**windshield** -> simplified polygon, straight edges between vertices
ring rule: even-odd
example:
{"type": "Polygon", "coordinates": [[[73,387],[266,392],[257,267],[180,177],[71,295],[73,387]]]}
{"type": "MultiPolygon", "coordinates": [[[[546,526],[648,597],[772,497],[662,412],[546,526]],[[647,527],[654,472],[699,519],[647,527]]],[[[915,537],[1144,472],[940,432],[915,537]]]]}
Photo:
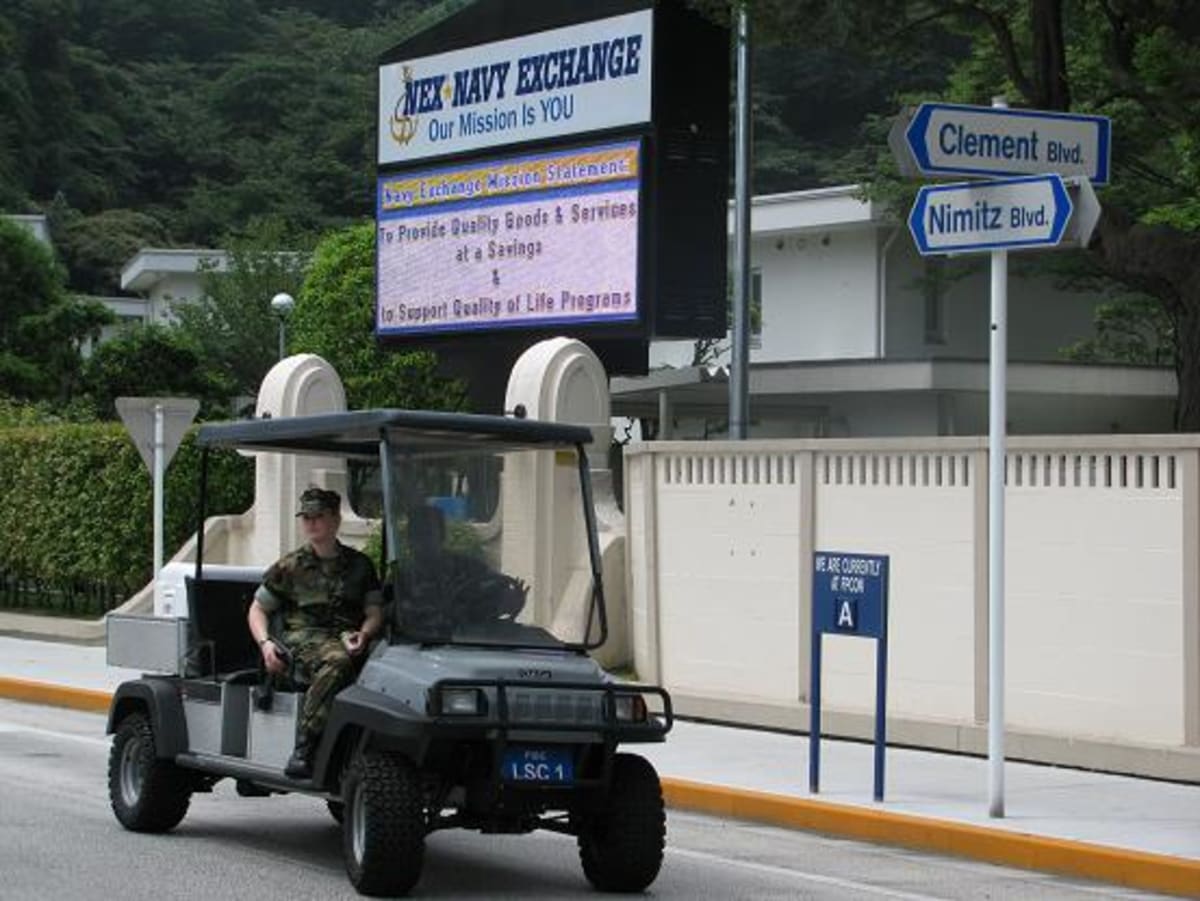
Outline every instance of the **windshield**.
{"type": "Polygon", "coordinates": [[[589,544],[581,474],[576,450],[520,450],[501,453],[488,449],[418,454],[392,447],[389,451],[384,501],[387,508],[389,573],[394,599],[392,618],[394,636],[403,641],[547,647],[591,647],[600,640],[599,601],[589,544]],[[553,484],[557,503],[542,510],[535,484],[541,477],[553,484]]]}

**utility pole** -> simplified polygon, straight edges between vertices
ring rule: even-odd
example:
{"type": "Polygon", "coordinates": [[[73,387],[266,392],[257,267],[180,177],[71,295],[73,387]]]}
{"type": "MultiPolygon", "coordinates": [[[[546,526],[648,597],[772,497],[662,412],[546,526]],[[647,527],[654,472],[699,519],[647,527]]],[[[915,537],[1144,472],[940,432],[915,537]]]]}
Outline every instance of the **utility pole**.
{"type": "Polygon", "coordinates": [[[742,440],[746,438],[749,418],[748,368],[750,347],[750,312],[751,274],[750,270],[751,190],[752,147],[750,21],[746,2],[741,2],[737,14],[737,80],[735,158],[735,269],[731,361],[729,434],[731,439],[742,440]]]}

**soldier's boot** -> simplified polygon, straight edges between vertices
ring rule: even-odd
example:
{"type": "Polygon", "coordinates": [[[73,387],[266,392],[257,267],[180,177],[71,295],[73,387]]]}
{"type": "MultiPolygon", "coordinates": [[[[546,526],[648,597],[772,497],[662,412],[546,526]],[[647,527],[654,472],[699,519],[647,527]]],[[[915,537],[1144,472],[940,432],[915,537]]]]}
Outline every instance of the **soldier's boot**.
{"type": "Polygon", "coordinates": [[[294,779],[309,779],[312,775],[312,768],[311,763],[315,744],[307,733],[301,733],[297,738],[294,750],[286,764],[284,771],[285,775],[294,779]]]}

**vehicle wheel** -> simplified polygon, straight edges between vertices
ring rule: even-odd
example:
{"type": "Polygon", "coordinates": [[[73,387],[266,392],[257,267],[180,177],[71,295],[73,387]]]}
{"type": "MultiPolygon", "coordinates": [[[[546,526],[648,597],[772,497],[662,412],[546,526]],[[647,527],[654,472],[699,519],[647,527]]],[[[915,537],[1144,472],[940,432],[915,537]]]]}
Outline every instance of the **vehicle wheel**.
{"type": "Polygon", "coordinates": [[[109,757],[108,780],[111,806],[119,822],[129,830],[143,832],[165,832],[176,826],[186,814],[190,802],[191,792],[187,775],[172,762],[156,757],[154,731],[148,716],[143,713],[134,713],[124,719],[116,731],[109,757]]]}
{"type": "Polygon", "coordinates": [[[366,895],[405,895],[419,880],[423,863],[425,828],[420,780],[417,771],[407,759],[399,755],[369,751],[358,757],[351,766],[344,784],[343,850],[349,880],[360,893],[366,895]]]}
{"type": "Polygon", "coordinates": [[[630,754],[616,754],[614,761],[609,795],[582,814],[577,841],[584,875],[596,889],[611,892],[640,892],[651,884],[660,870],[664,852],[666,828],[664,808],[659,778],[652,765],[642,757],[630,754]]]}
{"type": "Polygon", "coordinates": [[[344,802],[339,801],[327,800],[326,805],[328,810],[333,819],[339,824],[344,823],[344,816],[345,806],[344,802]]]}

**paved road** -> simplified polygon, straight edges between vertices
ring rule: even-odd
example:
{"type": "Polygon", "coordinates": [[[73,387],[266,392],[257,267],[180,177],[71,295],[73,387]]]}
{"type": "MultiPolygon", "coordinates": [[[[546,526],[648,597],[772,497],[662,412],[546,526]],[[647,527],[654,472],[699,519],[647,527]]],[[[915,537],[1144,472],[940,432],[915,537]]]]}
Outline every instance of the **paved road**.
{"type": "MultiPolygon", "coordinates": [[[[303,797],[241,799],[223,782],[211,796],[199,795],[178,830],[165,836],[134,835],[119,828],[108,808],[105,780],[107,745],[101,716],[0,701],[0,898],[11,901],[52,898],[121,901],[218,898],[292,901],[355,897],[341,869],[340,832],[319,801],[303,797]]],[[[667,860],[650,896],[665,899],[802,898],[825,899],[1078,899],[1150,897],[1044,875],[691,815],[671,814],[667,860]]],[[[594,898],[580,871],[573,840],[549,834],[505,838],[447,831],[429,838],[425,872],[416,894],[423,898],[594,898]]]]}

